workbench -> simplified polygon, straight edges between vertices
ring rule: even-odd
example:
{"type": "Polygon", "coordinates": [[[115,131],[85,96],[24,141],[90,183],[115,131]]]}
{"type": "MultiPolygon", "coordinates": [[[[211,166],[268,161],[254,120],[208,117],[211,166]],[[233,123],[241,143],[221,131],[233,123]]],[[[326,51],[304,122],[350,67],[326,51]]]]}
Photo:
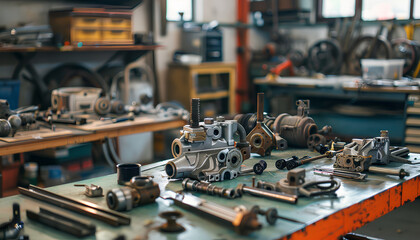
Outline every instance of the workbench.
{"type": "MultiPolygon", "coordinates": [[[[411,165],[396,163],[391,163],[388,167],[403,167],[411,175],[402,181],[396,176],[387,176],[375,174],[369,174],[367,180],[361,181],[339,178],[342,184],[340,189],[336,192],[336,196],[321,196],[310,199],[306,198],[299,198],[297,205],[255,197],[248,195],[232,200],[195,193],[193,194],[210,201],[231,207],[243,205],[249,208],[258,204],[263,210],[274,206],[278,211],[279,215],[301,221],[307,224],[291,222],[279,219],[274,226],[269,226],[262,215],[258,217],[263,226],[261,230],[254,232],[247,236],[239,236],[231,229],[172,205],[171,201],[158,198],[155,203],[138,207],[125,213],[132,217],[130,226],[112,227],[96,220],[73,213],[70,214],[92,222],[97,226],[96,239],[112,239],[120,235],[125,235],[126,239],[269,239],[335,239],[364,225],[406,203],[413,200],[420,195],[420,164],[411,165]],[[164,234],[155,229],[166,221],[158,217],[158,212],[178,210],[185,216],[177,221],[185,227],[187,231],[177,234],[164,234]]],[[[12,203],[16,202],[20,204],[22,218],[25,223],[24,234],[29,235],[31,239],[71,239],[71,236],[27,219],[25,212],[27,208],[38,212],[38,207],[52,208],[60,210],[55,207],[21,195],[0,199],[0,222],[6,222],[12,215],[12,203]]],[[[261,159],[267,160],[268,166],[262,175],[256,176],[257,180],[276,181],[287,176],[287,170],[277,170],[274,165],[276,159],[288,157],[295,155],[301,157],[305,155],[316,156],[317,153],[304,150],[289,149],[284,151],[273,151],[272,156],[263,158],[253,155],[251,159],[244,161],[246,167],[252,166],[261,159]]],[[[153,175],[155,181],[159,183],[161,192],[166,189],[174,191],[182,190],[181,181],[168,180],[164,171],[165,161],[142,167],[142,176],[153,175]]],[[[72,198],[90,201],[106,207],[106,198],[88,198],[83,195],[84,189],[73,187],[71,183],[49,188],[49,190],[72,198]]],[[[118,187],[116,174],[110,175],[78,182],[82,184],[96,184],[102,186],[105,193],[110,189],[118,187]]],[[[307,180],[313,179],[322,180],[328,177],[313,175],[312,167],[331,166],[333,161],[329,159],[323,159],[305,165],[307,180]]],[[[248,174],[233,180],[214,183],[214,185],[234,188],[240,183],[251,185],[253,174],[248,174]]],[[[420,158],[420,154],[410,154],[410,159],[415,161],[420,158]]]]}
{"type": "MultiPolygon", "coordinates": [[[[408,95],[420,95],[420,89],[418,86],[396,87],[377,87],[362,85],[360,76],[329,76],[323,79],[319,79],[300,77],[283,77],[270,80],[266,78],[258,78],[254,80],[257,90],[265,93],[265,112],[275,114],[281,113],[274,108],[273,99],[282,99],[286,97],[293,100],[304,99],[309,99],[311,102],[310,116],[314,119],[318,126],[329,125],[333,127],[334,134],[344,140],[350,141],[354,137],[373,136],[378,135],[380,130],[385,129],[389,131],[392,144],[405,145],[406,139],[406,130],[408,99],[408,95]]],[[[290,106],[292,109],[285,110],[291,113],[295,113],[293,101],[281,104],[283,103],[276,100],[283,106],[290,106]]]]}

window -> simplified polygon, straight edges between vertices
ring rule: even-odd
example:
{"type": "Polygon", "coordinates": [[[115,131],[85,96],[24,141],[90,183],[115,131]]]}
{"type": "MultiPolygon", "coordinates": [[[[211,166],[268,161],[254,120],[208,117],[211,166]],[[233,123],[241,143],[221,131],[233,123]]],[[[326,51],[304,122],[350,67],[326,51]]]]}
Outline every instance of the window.
{"type": "Polygon", "coordinates": [[[166,0],[167,5],[166,12],[166,19],[169,21],[180,21],[181,17],[179,13],[182,12],[184,13],[183,18],[184,21],[192,21],[193,19],[193,7],[192,0],[166,0]]]}
{"type": "Polygon", "coordinates": [[[416,19],[420,19],[420,0],[414,0],[413,13],[413,18],[416,19]]]}
{"type": "Polygon", "coordinates": [[[397,0],[399,1],[391,0],[362,0],[362,20],[372,21],[373,20],[387,20],[392,19],[405,20],[410,18],[410,0],[397,0]]]}
{"type": "Polygon", "coordinates": [[[322,3],[322,17],[325,18],[334,18],[349,17],[353,17],[355,14],[355,9],[356,0],[336,1],[338,0],[323,0],[322,3]]]}

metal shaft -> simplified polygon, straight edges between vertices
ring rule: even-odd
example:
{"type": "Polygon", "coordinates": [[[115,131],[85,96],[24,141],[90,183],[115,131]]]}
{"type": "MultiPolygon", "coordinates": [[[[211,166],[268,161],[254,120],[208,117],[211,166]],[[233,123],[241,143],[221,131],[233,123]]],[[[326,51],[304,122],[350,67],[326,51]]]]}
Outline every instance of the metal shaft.
{"type": "Polygon", "coordinates": [[[315,168],[314,169],[314,173],[318,175],[327,176],[334,176],[341,177],[345,178],[352,179],[362,180],[366,178],[366,174],[364,174],[357,172],[346,171],[334,169],[315,168]]]}
{"type": "Polygon", "coordinates": [[[391,175],[399,176],[401,179],[405,177],[405,176],[409,176],[409,173],[407,172],[403,169],[392,169],[380,167],[370,166],[368,170],[369,172],[380,173],[384,174],[391,175]]]}
{"type": "Polygon", "coordinates": [[[257,121],[259,122],[263,122],[264,120],[263,112],[264,110],[264,93],[258,93],[257,96],[257,121]]]}
{"type": "Polygon", "coordinates": [[[298,196],[292,195],[272,191],[261,189],[245,186],[243,186],[242,189],[243,192],[255,196],[262,197],[274,200],[296,204],[298,200],[298,196]]]}
{"type": "Polygon", "coordinates": [[[197,128],[199,127],[200,115],[200,99],[198,98],[195,98],[191,99],[190,119],[190,126],[193,128],[197,128]]]}
{"type": "Polygon", "coordinates": [[[18,189],[21,194],[58,206],[62,208],[92,217],[107,223],[114,226],[123,225],[129,225],[131,221],[130,217],[120,213],[104,208],[92,203],[85,201],[80,201],[75,200],[53,193],[41,188],[31,185],[30,184],[29,189],[19,187],[18,189]]]}
{"type": "Polygon", "coordinates": [[[303,164],[314,161],[319,159],[326,158],[326,157],[331,158],[335,156],[336,154],[343,151],[343,149],[342,149],[338,151],[328,151],[324,154],[318,156],[305,159],[300,161],[301,164],[303,164]]]}

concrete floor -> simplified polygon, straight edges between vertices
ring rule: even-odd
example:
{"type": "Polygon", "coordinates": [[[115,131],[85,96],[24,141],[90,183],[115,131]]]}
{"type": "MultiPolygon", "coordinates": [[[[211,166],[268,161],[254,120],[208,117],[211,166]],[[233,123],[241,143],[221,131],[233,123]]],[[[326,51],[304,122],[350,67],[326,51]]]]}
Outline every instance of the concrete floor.
{"type": "Polygon", "coordinates": [[[353,232],[377,238],[388,239],[405,240],[420,239],[420,198],[417,198],[414,202],[408,203],[401,207],[368,224],[359,229],[353,232]]]}

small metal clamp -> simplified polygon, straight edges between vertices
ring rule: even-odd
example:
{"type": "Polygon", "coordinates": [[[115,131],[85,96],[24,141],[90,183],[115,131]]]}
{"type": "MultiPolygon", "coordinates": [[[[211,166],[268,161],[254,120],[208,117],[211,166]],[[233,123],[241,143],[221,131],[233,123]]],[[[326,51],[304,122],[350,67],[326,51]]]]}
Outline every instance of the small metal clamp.
{"type": "Polygon", "coordinates": [[[90,185],[80,184],[76,184],[73,186],[80,187],[85,187],[85,192],[84,194],[88,197],[102,197],[103,195],[103,191],[102,187],[101,187],[97,185],[92,184],[89,186],[90,185]]]}

